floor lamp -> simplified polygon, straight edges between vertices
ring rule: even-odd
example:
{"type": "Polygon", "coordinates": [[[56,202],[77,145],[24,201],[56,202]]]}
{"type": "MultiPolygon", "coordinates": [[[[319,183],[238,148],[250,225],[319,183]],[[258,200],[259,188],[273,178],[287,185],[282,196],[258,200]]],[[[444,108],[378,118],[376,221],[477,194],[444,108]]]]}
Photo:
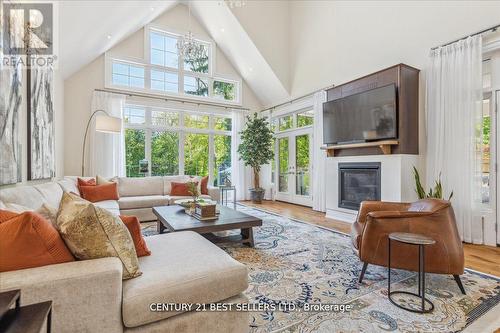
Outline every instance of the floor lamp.
{"type": "Polygon", "coordinates": [[[122,128],[122,120],[119,118],[111,116],[104,110],[100,109],[95,111],[94,111],[88,121],[85,132],[83,144],[82,155],[82,161],[81,172],[82,178],[84,175],[85,151],[86,147],[86,141],[88,133],[89,128],[92,121],[95,115],[96,121],[95,132],[114,133],[120,133],[122,128]],[[101,112],[105,114],[96,116],[96,115],[101,112]]]}

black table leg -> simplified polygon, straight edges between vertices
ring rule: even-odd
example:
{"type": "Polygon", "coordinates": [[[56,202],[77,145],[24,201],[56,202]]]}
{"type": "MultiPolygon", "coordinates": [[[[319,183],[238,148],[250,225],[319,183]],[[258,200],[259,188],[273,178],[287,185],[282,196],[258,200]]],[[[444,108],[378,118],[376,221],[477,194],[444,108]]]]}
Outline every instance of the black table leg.
{"type": "Polygon", "coordinates": [[[388,295],[390,295],[390,282],[391,264],[391,241],[389,237],[388,240],[388,295]]]}
{"type": "Polygon", "coordinates": [[[241,231],[241,235],[243,240],[243,244],[246,244],[251,247],[254,247],[253,228],[251,227],[247,228],[242,228],[241,231]]]}
{"type": "Polygon", "coordinates": [[[157,220],[157,231],[159,234],[163,234],[166,228],[165,227],[161,221],[159,220],[157,220]]]}
{"type": "Polygon", "coordinates": [[[236,211],[236,188],[234,188],[233,191],[233,207],[236,211]]]}
{"type": "Polygon", "coordinates": [[[51,333],[51,329],[52,313],[52,306],[48,313],[47,320],[47,331],[45,332],[50,333],[51,333]]]}
{"type": "Polygon", "coordinates": [[[419,255],[421,271],[422,276],[421,280],[422,280],[421,290],[422,290],[421,294],[422,300],[421,298],[422,306],[422,312],[425,312],[425,269],[424,264],[425,266],[425,260],[424,247],[423,245],[419,245],[420,254],[419,255]]]}

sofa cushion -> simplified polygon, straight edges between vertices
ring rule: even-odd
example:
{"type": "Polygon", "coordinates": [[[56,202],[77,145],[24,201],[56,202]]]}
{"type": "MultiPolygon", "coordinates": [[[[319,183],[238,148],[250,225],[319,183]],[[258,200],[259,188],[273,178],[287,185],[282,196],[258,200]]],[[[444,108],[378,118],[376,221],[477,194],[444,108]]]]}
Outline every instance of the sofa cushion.
{"type": "Polygon", "coordinates": [[[150,304],[158,302],[163,303],[208,303],[221,301],[245,291],[248,286],[246,266],[231,258],[227,253],[195,232],[186,231],[152,236],[144,238],[153,255],[139,258],[139,262],[143,275],[135,279],[123,281],[123,305],[122,310],[124,326],[129,327],[135,327],[174,316],[181,312],[150,312],[150,304]]]}
{"type": "Polygon", "coordinates": [[[136,216],[139,220],[141,222],[153,221],[157,221],[157,216],[153,213],[152,208],[138,208],[136,209],[120,209],[120,214],[123,215],[136,216]]]}
{"type": "Polygon", "coordinates": [[[76,194],[80,195],[80,193],[76,182],[76,178],[74,179],[73,179],[69,177],[65,177],[64,179],[60,180],[57,182],[61,187],[64,192],[72,192],[76,194]]]}
{"type": "Polygon", "coordinates": [[[116,257],[121,260],[123,267],[123,279],[133,278],[142,274],[139,270],[137,255],[134,244],[129,231],[119,217],[112,214],[107,210],[97,207],[91,203],[73,194],[64,193],[63,197],[57,218],[57,227],[62,237],[70,250],[76,258],[84,260],[87,259],[94,259],[106,257],[116,257]]]}
{"type": "Polygon", "coordinates": [[[150,208],[157,206],[162,206],[169,205],[169,201],[170,197],[161,195],[149,195],[147,196],[136,196],[122,197],[118,200],[119,208],[122,209],[150,208]]]}
{"type": "Polygon", "coordinates": [[[105,200],[103,201],[95,202],[94,205],[101,208],[105,209],[116,215],[118,216],[120,213],[120,211],[118,203],[116,200],[105,200]]]}
{"type": "Polygon", "coordinates": [[[32,186],[18,186],[9,188],[0,189],[0,199],[4,204],[13,203],[23,206],[27,207],[34,210],[40,207],[46,201],[39,190],[32,186]]]}
{"type": "Polygon", "coordinates": [[[40,193],[44,199],[44,203],[46,203],[52,207],[58,208],[62,197],[63,191],[61,187],[58,183],[54,182],[50,182],[46,183],[40,184],[34,186],[40,193]]]}
{"type": "MultiPolygon", "coordinates": [[[[170,200],[169,199],[169,204],[171,205],[175,204],[175,201],[182,199],[192,199],[192,197],[190,196],[169,196],[170,200]]],[[[212,198],[208,195],[200,195],[199,198],[206,199],[212,200],[210,199],[212,198]]]]}
{"type": "Polygon", "coordinates": [[[152,177],[136,178],[118,177],[118,189],[120,197],[125,196],[135,196],[158,195],[164,195],[164,186],[163,177],[152,177]]]}
{"type": "Polygon", "coordinates": [[[163,177],[164,183],[164,193],[165,195],[169,195],[171,191],[171,183],[174,182],[180,183],[184,183],[190,180],[190,177],[185,175],[178,175],[176,176],[165,176],[163,177]]]}

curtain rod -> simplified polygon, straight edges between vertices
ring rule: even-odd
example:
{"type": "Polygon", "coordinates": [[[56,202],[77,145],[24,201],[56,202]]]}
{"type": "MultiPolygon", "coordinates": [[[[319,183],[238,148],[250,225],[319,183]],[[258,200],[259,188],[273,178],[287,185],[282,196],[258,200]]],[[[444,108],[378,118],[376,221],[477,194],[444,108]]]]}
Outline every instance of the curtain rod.
{"type": "Polygon", "coordinates": [[[494,32],[500,27],[500,23],[499,25],[493,26],[491,27],[480,31],[463,37],[444,44],[431,48],[431,50],[434,50],[454,43],[467,38],[488,32],[494,32]]]}
{"type": "Polygon", "coordinates": [[[199,101],[193,101],[175,98],[167,97],[163,97],[147,94],[124,92],[111,89],[103,89],[97,88],[93,91],[105,92],[133,97],[131,96],[162,100],[167,102],[172,101],[176,102],[183,103],[195,104],[199,106],[202,105],[222,108],[229,109],[233,109],[244,111],[248,111],[251,109],[238,106],[227,105],[223,104],[214,103],[199,101]]]}
{"type": "Polygon", "coordinates": [[[314,91],[309,93],[282,103],[269,107],[266,108],[261,110],[260,112],[264,112],[265,111],[274,109],[287,104],[291,104],[296,101],[311,95],[316,93],[317,92],[324,91],[332,88],[336,86],[333,84],[330,85],[325,87],[314,91]]]}

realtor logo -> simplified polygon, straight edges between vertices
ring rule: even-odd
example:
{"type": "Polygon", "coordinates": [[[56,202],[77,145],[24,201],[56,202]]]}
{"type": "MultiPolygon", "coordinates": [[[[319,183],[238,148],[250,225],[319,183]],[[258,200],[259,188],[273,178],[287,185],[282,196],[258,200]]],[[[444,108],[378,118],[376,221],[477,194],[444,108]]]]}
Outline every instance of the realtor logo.
{"type": "Polygon", "coordinates": [[[3,24],[2,49],[4,55],[53,55],[53,4],[49,3],[4,3],[2,8],[3,14],[3,24]]]}

